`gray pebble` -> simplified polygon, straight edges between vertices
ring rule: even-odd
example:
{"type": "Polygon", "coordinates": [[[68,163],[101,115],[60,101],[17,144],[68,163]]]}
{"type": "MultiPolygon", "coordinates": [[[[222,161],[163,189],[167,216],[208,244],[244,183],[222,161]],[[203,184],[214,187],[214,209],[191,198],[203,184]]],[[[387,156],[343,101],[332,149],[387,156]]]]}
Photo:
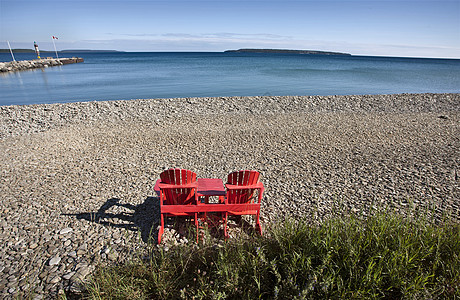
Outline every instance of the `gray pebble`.
{"type": "Polygon", "coordinates": [[[59,234],[62,234],[60,235],[66,234],[72,232],[73,229],[68,227],[68,228],[61,229],[59,232],[59,234]]]}
{"type": "Polygon", "coordinates": [[[55,284],[59,282],[60,280],[61,282],[61,277],[57,275],[53,277],[49,280],[50,285],[51,284],[55,284]]]}
{"type": "Polygon", "coordinates": [[[49,261],[49,266],[51,266],[59,264],[59,263],[61,260],[62,259],[58,256],[56,256],[52,258],[49,261]]]}
{"type": "Polygon", "coordinates": [[[70,272],[62,276],[64,278],[62,279],[69,280],[73,277],[76,272],[75,271],[71,271],[73,272],[70,272]]]}

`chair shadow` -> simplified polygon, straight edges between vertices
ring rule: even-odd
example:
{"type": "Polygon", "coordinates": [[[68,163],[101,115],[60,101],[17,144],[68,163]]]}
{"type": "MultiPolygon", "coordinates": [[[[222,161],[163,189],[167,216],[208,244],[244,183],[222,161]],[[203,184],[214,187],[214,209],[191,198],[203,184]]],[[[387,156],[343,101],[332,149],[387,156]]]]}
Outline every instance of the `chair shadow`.
{"type": "Polygon", "coordinates": [[[144,202],[138,205],[134,205],[127,203],[120,203],[121,200],[117,198],[108,199],[96,212],[86,212],[74,214],[67,213],[62,215],[70,216],[74,216],[78,219],[82,219],[99,224],[116,228],[123,228],[135,232],[140,232],[142,241],[146,243],[156,240],[158,233],[156,227],[160,222],[160,212],[159,197],[147,197],[144,202]],[[119,206],[128,210],[128,212],[124,211],[117,213],[107,212],[112,209],[117,209],[119,206]],[[124,221],[123,223],[117,222],[115,220],[124,221]]]}
{"type": "MultiPolygon", "coordinates": [[[[66,213],[61,215],[74,216],[80,220],[82,219],[91,222],[115,228],[121,228],[135,232],[140,232],[142,241],[146,243],[152,242],[156,242],[158,237],[158,232],[157,228],[160,223],[160,202],[158,197],[147,197],[144,202],[138,205],[133,205],[129,203],[119,203],[122,201],[118,198],[112,198],[107,200],[97,211],[92,212],[74,213],[76,214],[66,213]],[[126,209],[118,213],[112,213],[108,210],[118,210],[119,206],[126,209]]],[[[239,216],[233,216],[228,218],[231,219],[237,224],[228,223],[229,228],[238,228],[247,234],[256,234],[254,226],[239,216]]],[[[191,222],[184,222],[179,220],[179,218],[172,222],[173,228],[182,236],[186,236],[191,237],[185,225],[191,222]]],[[[209,233],[213,236],[219,238],[223,238],[223,230],[211,230],[209,233]]],[[[166,217],[165,222],[171,224],[168,220],[166,217]]]]}

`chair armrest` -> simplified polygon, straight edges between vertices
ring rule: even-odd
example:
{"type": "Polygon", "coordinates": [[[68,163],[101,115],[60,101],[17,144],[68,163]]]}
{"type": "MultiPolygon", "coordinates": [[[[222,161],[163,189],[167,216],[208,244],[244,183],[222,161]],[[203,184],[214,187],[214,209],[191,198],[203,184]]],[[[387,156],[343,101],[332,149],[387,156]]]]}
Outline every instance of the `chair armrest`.
{"type": "Polygon", "coordinates": [[[198,186],[198,182],[194,182],[192,183],[180,185],[170,184],[163,183],[159,183],[159,185],[158,185],[160,189],[173,189],[190,188],[197,188],[198,186]]]}
{"type": "Polygon", "coordinates": [[[225,185],[228,190],[235,190],[252,189],[264,189],[262,182],[258,182],[257,184],[253,185],[246,185],[242,186],[240,185],[236,185],[228,184],[228,183],[225,185]]]}

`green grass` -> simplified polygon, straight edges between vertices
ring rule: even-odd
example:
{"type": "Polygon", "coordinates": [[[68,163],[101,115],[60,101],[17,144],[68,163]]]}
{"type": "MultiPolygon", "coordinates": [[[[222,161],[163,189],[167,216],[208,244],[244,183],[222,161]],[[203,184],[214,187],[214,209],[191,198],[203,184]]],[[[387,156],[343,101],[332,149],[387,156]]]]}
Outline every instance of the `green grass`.
{"type": "Polygon", "coordinates": [[[124,265],[99,267],[86,287],[85,297],[93,299],[290,299],[393,299],[460,298],[460,224],[447,222],[434,224],[423,218],[407,218],[392,214],[378,214],[363,220],[353,217],[337,217],[317,226],[309,225],[307,221],[291,220],[269,227],[263,237],[256,236],[230,240],[220,245],[190,243],[186,246],[171,247],[167,252],[152,246],[148,260],[134,259],[124,265]]]}

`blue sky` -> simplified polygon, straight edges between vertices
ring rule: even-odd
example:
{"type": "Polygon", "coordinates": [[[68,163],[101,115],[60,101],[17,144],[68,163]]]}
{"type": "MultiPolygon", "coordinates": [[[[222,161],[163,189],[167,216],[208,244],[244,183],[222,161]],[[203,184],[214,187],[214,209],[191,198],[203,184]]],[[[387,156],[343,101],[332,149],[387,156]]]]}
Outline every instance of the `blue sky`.
{"type": "Polygon", "coordinates": [[[60,38],[56,43],[57,49],[110,49],[126,51],[223,51],[228,49],[255,48],[303,49],[346,52],[357,55],[460,58],[460,1],[442,1],[406,0],[400,1],[374,0],[352,1],[231,0],[197,1],[193,0],[139,1],[93,0],[89,1],[69,0],[50,1],[0,0],[0,48],[7,48],[7,39],[13,48],[32,48],[35,40],[43,50],[53,50],[52,34],[60,38]]]}

